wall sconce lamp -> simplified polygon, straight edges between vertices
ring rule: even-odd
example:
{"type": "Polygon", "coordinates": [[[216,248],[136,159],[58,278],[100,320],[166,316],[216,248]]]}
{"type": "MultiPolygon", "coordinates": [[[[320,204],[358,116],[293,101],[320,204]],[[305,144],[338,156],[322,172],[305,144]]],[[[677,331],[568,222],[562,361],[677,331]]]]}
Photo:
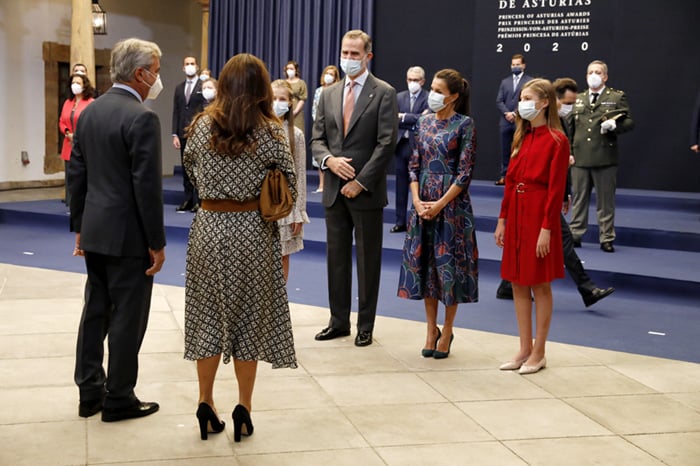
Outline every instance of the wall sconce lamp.
{"type": "Polygon", "coordinates": [[[92,21],[93,33],[96,35],[107,35],[107,22],[106,11],[99,5],[98,0],[92,0],[92,21]]]}

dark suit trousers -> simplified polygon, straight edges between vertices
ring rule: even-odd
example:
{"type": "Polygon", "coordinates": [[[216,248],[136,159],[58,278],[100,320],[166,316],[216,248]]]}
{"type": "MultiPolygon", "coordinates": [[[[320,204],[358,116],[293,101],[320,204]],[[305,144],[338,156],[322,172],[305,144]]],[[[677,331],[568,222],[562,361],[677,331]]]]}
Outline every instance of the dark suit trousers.
{"type": "Polygon", "coordinates": [[[186,138],[179,138],[180,143],[181,163],[183,174],[183,179],[184,197],[183,202],[186,202],[194,204],[199,204],[198,194],[193,185],[184,167],[184,152],[187,140],[186,138]]]}
{"type": "Polygon", "coordinates": [[[570,276],[576,284],[581,295],[588,294],[596,287],[586,272],[574,248],[572,234],[568,224],[563,214],[560,219],[564,257],[564,264],[567,271],[570,276]]]}
{"type": "Polygon", "coordinates": [[[406,225],[407,208],[409,193],[409,180],[408,165],[411,154],[411,147],[409,138],[401,138],[396,146],[395,155],[396,196],[395,208],[396,212],[396,225],[406,225]]]}
{"type": "Polygon", "coordinates": [[[511,151],[511,147],[513,140],[515,130],[514,126],[500,126],[499,129],[501,140],[502,162],[501,167],[501,176],[505,177],[509,163],[510,159],[511,151]]]}
{"type": "Polygon", "coordinates": [[[378,299],[381,269],[383,221],[383,209],[357,210],[349,208],[350,201],[339,193],[338,198],[332,206],[325,209],[325,215],[327,234],[327,261],[329,296],[331,316],[328,326],[342,330],[351,329],[350,316],[352,301],[352,243],[354,230],[356,250],[359,302],[357,327],[358,331],[373,331],[378,299]]]}
{"type": "Polygon", "coordinates": [[[76,355],[75,381],[79,388],[81,401],[91,400],[106,395],[104,407],[115,408],[128,406],[136,400],[134,389],[137,379],[139,350],[146,330],[150,306],[153,278],[145,275],[145,271],[150,265],[149,258],[105,256],[101,254],[86,252],[85,259],[88,275],[85,288],[84,306],[79,327],[76,355]],[[107,335],[109,355],[107,376],[103,368],[104,340],[107,335]]]}

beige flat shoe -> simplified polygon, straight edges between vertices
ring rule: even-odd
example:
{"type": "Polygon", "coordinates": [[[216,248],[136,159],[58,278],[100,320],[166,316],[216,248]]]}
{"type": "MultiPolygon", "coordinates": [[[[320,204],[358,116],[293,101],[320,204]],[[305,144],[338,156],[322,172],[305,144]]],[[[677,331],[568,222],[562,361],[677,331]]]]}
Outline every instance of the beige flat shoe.
{"type": "Polygon", "coordinates": [[[532,374],[537,372],[546,367],[546,358],[543,357],[541,361],[538,363],[534,365],[530,366],[524,364],[520,367],[519,372],[521,375],[528,374],[532,374]]]}
{"type": "Polygon", "coordinates": [[[522,365],[526,362],[529,357],[529,356],[526,357],[520,360],[511,361],[501,364],[499,367],[500,370],[516,370],[520,369],[522,365]]]}

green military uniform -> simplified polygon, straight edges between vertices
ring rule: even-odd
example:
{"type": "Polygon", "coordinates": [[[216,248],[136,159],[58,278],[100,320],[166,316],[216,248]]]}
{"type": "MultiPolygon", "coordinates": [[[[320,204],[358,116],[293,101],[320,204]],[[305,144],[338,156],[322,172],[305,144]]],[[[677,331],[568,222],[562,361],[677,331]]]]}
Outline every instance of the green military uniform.
{"type": "Polygon", "coordinates": [[[615,204],[615,193],[617,177],[618,151],[617,135],[632,130],[634,124],[624,92],[606,86],[601,91],[595,103],[591,103],[592,94],[590,89],[578,94],[572,114],[574,132],[573,136],[572,153],[575,158],[575,163],[571,170],[573,188],[571,230],[575,241],[580,241],[586,230],[588,223],[588,215],[591,190],[595,186],[597,201],[596,211],[599,228],[599,243],[612,242],[615,238],[614,224],[615,204]],[[617,126],[614,130],[601,134],[601,125],[605,120],[613,118],[617,126]]]}

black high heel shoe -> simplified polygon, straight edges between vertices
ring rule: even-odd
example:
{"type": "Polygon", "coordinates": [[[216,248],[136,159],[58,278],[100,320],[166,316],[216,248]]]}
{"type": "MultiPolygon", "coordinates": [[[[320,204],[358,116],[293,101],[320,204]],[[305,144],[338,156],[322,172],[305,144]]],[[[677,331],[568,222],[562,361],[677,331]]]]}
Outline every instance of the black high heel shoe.
{"type": "Polygon", "coordinates": [[[436,327],[438,334],[436,338],[434,347],[431,349],[422,349],[421,352],[422,357],[428,358],[433,357],[435,351],[437,347],[437,343],[441,336],[441,332],[439,328],[440,327],[436,327]]]}
{"type": "Polygon", "coordinates": [[[199,422],[200,434],[202,440],[208,440],[209,426],[211,426],[211,433],[221,433],[225,427],[225,422],[218,419],[217,415],[209,405],[203,402],[199,404],[196,416],[199,422]]]}
{"type": "Polygon", "coordinates": [[[249,436],[253,434],[253,426],[250,415],[247,409],[243,405],[237,404],[232,413],[232,417],[234,426],[234,442],[241,442],[241,436],[249,436]],[[242,428],[245,424],[246,432],[242,432],[242,428]]]}
{"type": "Polygon", "coordinates": [[[450,342],[449,343],[447,352],[443,352],[435,350],[433,353],[433,358],[436,359],[443,359],[448,357],[450,352],[451,346],[452,343],[454,338],[454,334],[452,334],[450,338],[450,342]]]}

